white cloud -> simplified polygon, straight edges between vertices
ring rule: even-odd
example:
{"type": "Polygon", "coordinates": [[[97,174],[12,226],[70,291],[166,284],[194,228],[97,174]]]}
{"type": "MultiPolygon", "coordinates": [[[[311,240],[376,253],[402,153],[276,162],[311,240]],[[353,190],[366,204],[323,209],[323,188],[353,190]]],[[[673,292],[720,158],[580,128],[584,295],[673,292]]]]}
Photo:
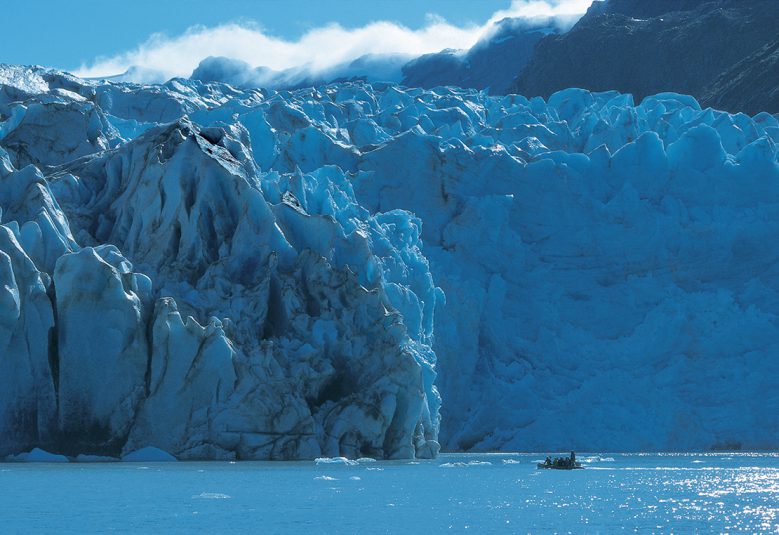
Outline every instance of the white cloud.
{"type": "Polygon", "coordinates": [[[254,67],[264,66],[276,70],[300,67],[316,72],[367,54],[395,54],[413,56],[439,51],[445,48],[468,49],[497,21],[507,17],[527,18],[548,17],[563,20],[572,16],[578,18],[593,0],[513,0],[508,9],[498,11],[483,25],[456,26],[435,15],[428,15],[424,28],[411,29],[393,22],[379,21],[357,28],[346,28],[334,23],[310,30],[295,42],[271,36],[258,25],[249,23],[231,23],[209,28],[200,26],[190,28],[182,35],[171,37],[159,34],[153,35],[136,48],[112,57],[101,57],[77,69],[76,74],[83,77],[100,77],[121,74],[131,67],[139,67],[138,77],[143,77],[143,72],[152,73],[151,77],[189,76],[201,60],[209,56],[223,56],[243,61],[254,67]]]}
{"type": "Polygon", "coordinates": [[[542,18],[547,17],[559,19],[569,19],[574,17],[578,19],[581,15],[585,13],[588,7],[592,4],[593,0],[513,0],[511,6],[505,10],[500,10],[493,14],[487,24],[491,24],[508,17],[533,18],[542,18]]]}

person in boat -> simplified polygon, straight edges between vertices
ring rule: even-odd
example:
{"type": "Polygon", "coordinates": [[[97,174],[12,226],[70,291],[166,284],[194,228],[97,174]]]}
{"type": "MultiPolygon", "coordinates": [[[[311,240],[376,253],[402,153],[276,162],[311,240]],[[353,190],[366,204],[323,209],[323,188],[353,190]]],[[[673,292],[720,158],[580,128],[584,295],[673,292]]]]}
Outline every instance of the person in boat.
{"type": "Polygon", "coordinates": [[[551,466],[552,465],[552,461],[550,456],[547,456],[545,461],[545,465],[547,466],[551,466]]]}

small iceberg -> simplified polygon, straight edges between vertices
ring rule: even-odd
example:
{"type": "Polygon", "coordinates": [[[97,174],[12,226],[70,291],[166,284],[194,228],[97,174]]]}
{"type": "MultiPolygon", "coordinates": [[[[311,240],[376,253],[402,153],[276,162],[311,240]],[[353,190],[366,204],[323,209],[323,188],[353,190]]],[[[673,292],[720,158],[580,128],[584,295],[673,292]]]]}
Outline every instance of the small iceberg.
{"type": "Polygon", "coordinates": [[[83,463],[89,463],[112,462],[117,462],[121,459],[115,457],[95,455],[79,454],[75,459],[76,462],[83,463]]]}
{"type": "Polygon", "coordinates": [[[13,462],[46,462],[65,463],[69,462],[68,458],[63,455],[51,453],[40,448],[33,448],[30,452],[22,453],[8,457],[7,460],[13,462]]]}
{"type": "Polygon", "coordinates": [[[120,458],[122,462],[176,462],[177,460],[174,456],[167,452],[158,448],[149,446],[132,452],[120,458]]]}
{"type": "Polygon", "coordinates": [[[325,464],[336,464],[340,465],[353,466],[358,464],[358,461],[351,460],[345,457],[331,457],[333,458],[325,457],[320,458],[316,458],[314,462],[318,465],[325,464]]]}
{"type": "Polygon", "coordinates": [[[223,493],[207,492],[201,492],[200,494],[192,496],[192,499],[231,499],[231,496],[223,493]]]}
{"type": "Polygon", "coordinates": [[[492,462],[484,461],[473,460],[468,462],[449,462],[439,465],[440,468],[458,468],[463,467],[486,466],[492,466],[492,462]]]}

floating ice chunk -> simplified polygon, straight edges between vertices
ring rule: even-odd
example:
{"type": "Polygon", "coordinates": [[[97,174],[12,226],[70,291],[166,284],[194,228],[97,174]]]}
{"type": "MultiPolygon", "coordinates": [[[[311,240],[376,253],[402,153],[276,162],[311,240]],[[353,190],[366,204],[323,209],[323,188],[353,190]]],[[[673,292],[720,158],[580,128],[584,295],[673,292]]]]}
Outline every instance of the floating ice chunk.
{"type": "Polygon", "coordinates": [[[479,467],[492,466],[492,463],[487,461],[481,461],[473,460],[466,462],[450,462],[439,465],[439,467],[444,468],[456,468],[479,467]]]}
{"type": "Polygon", "coordinates": [[[225,499],[231,499],[231,496],[223,493],[207,492],[201,492],[200,494],[192,496],[193,499],[214,499],[218,500],[225,499]]]}
{"type": "Polygon", "coordinates": [[[93,462],[116,462],[121,460],[115,457],[95,455],[79,454],[75,459],[76,462],[92,463],[93,462]]]}
{"type": "Polygon", "coordinates": [[[23,453],[13,456],[9,456],[8,460],[19,462],[44,462],[65,463],[69,462],[68,458],[63,455],[51,453],[39,448],[34,448],[29,452],[23,453]]]}
{"type": "Polygon", "coordinates": [[[148,446],[124,455],[121,459],[124,462],[174,462],[178,460],[175,457],[168,453],[156,447],[148,446]]]}
{"type": "Polygon", "coordinates": [[[315,462],[317,465],[326,464],[343,465],[352,466],[356,465],[361,461],[351,460],[344,457],[336,457],[330,458],[324,457],[315,459],[315,462]]]}
{"type": "MultiPolygon", "coordinates": [[[[577,455],[577,460],[583,463],[591,464],[601,462],[613,462],[616,460],[612,457],[603,457],[595,455],[596,456],[581,456],[577,455]]],[[[543,462],[542,460],[538,462],[543,462]]]]}

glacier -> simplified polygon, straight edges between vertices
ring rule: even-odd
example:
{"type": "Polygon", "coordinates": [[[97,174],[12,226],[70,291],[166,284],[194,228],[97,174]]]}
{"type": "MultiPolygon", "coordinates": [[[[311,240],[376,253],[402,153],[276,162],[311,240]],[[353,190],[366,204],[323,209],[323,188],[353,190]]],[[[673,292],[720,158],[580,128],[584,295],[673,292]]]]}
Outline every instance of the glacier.
{"type": "Polygon", "coordinates": [[[771,239],[779,230],[779,119],[765,112],[752,117],[702,108],[693,97],[665,92],[635,103],[629,94],[565,89],[546,100],[447,87],[424,90],[383,83],[346,82],[288,91],[240,88],[179,78],[157,86],[89,80],[37,67],[0,66],[0,457],[39,448],[59,454],[120,457],[152,447],[181,459],[407,458],[436,456],[440,445],[447,450],[645,450],[776,447],[779,439],[779,359],[779,270],[771,239]]]}
{"type": "Polygon", "coordinates": [[[43,74],[46,92],[28,83],[5,86],[3,109],[0,256],[3,307],[0,328],[3,374],[0,408],[1,455],[27,451],[32,444],[57,453],[120,456],[151,446],[182,458],[294,459],[324,456],[433,457],[438,450],[439,397],[434,385],[434,354],[431,348],[433,307],[441,291],[434,287],[427,260],[421,255],[417,219],[403,210],[371,215],[356,203],[350,183],[337,170],[324,167],[311,173],[261,173],[253,158],[247,130],[239,124],[198,127],[184,113],[204,108],[225,95],[200,94],[181,84],[138,92],[124,86],[94,87],[62,74],[43,74]]]}

